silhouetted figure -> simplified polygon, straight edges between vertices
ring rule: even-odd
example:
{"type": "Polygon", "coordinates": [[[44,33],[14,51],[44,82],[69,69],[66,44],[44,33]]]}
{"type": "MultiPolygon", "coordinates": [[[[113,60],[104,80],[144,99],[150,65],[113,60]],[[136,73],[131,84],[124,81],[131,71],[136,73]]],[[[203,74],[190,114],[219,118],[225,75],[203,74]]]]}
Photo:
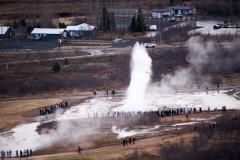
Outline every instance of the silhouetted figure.
{"type": "Polygon", "coordinates": [[[16,157],[18,157],[18,150],[16,150],[16,157]]]}
{"type": "Polygon", "coordinates": [[[206,92],[208,95],[208,91],[209,87],[207,83],[206,84],[206,92]]]}
{"type": "Polygon", "coordinates": [[[20,149],[20,157],[23,157],[23,153],[20,149]]]}
{"type": "Polygon", "coordinates": [[[223,112],[226,112],[226,106],[223,106],[222,109],[223,112]]]}
{"type": "Polygon", "coordinates": [[[194,128],[195,132],[197,128],[195,125],[194,128]]]}
{"type": "Polygon", "coordinates": [[[125,145],[125,137],[122,141],[123,145],[124,147],[125,145]]]}
{"type": "Polygon", "coordinates": [[[30,149],[30,150],[29,153],[30,151],[30,156],[32,156],[32,149],[30,149]]]}
{"type": "Polygon", "coordinates": [[[81,148],[82,147],[78,146],[78,154],[82,153],[81,152],[81,148]]]}
{"type": "Polygon", "coordinates": [[[129,138],[129,144],[133,143],[132,142],[132,138],[130,136],[129,138]]]}
{"type": "Polygon", "coordinates": [[[134,145],[136,140],[134,136],[132,140],[133,142],[134,145]]]}
{"type": "Polygon", "coordinates": [[[112,90],[112,95],[114,96],[116,94],[115,90],[112,90]]]}
{"type": "Polygon", "coordinates": [[[9,150],[9,157],[12,157],[12,152],[13,151],[9,150]]]}
{"type": "Polygon", "coordinates": [[[194,107],[193,112],[196,113],[196,108],[195,109],[194,107]]]}

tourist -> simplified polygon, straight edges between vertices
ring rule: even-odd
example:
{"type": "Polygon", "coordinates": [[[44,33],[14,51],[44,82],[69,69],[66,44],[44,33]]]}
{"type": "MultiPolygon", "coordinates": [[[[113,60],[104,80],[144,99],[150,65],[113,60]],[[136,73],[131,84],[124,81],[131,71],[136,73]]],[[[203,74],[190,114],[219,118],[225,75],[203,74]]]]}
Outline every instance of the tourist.
{"type": "Polygon", "coordinates": [[[16,157],[18,157],[18,150],[16,150],[16,157]]]}
{"type": "Polygon", "coordinates": [[[133,142],[134,145],[136,140],[134,136],[132,140],[133,142]]]}
{"type": "Polygon", "coordinates": [[[9,150],[9,157],[13,156],[12,155],[12,150],[9,150]]]}
{"type": "Polygon", "coordinates": [[[23,153],[20,149],[20,157],[23,157],[23,153]]]}
{"type": "Polygon", "coordinates": [[[132,138],[130,136],[129,138],[129,144],[133,143],[132,142],[132,138]]]}
{"type": "Polygon", "coordinates": [[[32,156],[32,149],[30,149],[30,156],[32,156]]]}
{"type": "Polygon", "coordinates": [[[124,147],[125,145],[125,137],[122,141],[123,145],[124,147]]]}
{"type": "Polygon", "coordinates": [[[78,154],[82,153],[81,152],[81,148],[82,147],[78,146],[78,154]]]}

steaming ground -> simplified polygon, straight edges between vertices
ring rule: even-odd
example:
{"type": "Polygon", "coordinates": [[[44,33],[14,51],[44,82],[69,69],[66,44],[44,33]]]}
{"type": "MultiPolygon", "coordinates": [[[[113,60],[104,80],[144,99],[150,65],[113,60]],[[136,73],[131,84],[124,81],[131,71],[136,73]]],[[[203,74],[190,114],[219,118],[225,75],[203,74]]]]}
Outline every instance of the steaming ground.
{"type": "MultiPolygon", "coordinates": [[[[74,142],[76,143],[89,137],[89,136],[96,135],[102,130],[101,125],[101,121],[108,113],[112,113],[115,111],[147,111],[168,108],[201,108],[206,109],[209,107],[212,109],[220,109],[225,106],[229,109],[240,109],[240,101],[233,97],[224,93],[224,91],[209,91],[207,94],[205,91],[185,92],[181,93],[169,92],[176,86],[185,86],[193,81],[194,77],[201,75],[207,65],[211,65],[212,59],[219,60],[223,58],[213,54],[217,49],[212,42],[205,42],[199,38],[192,38],[188,41],[190,54],[188,56],[188,61],[191,67],[187,68],[180,68],[176,70],[175,75],[162,75],[162,80],[159,86],[149,86],[149,82],[151,77],[151,62],[143,46],[137,44],[135,49],[133,51],[132,56],[136,55],[137,59],[132,58],[131,66],[131,83],[127,95],[122,97],[118,96],[113,96],[105,97],[97,96],[78,105],[72,107],[62,114],[57,114],[46,119],[38,117],[34,123],[22,124],[9,131],[0,134],[0,149],[6,150],[27,149],[31,149],[35,150],[54,145],[60,145],[74,142]],[[39,125],[57,121],[56,129],[47,130],[39,134],[36,130],[39,125]],[[141,53],[139,58],[135,52],[141,53]],[[77,120],[80,124],[73,120],[77,120]],[[91,123],[95,125],[87,125],[91,123]],[[94,116],[99,118],[93,118],[94,116]]],[[[112,133],[116,133],[118,138],[125,136],[131,136],[141,134],[157,133],[162,131],[162,126],[156,126],[152,128],[148,128],[143,130],[137,130],[119,129],[117,125],[112,125],[107,132],[112,133]]],[[[239,58],[238,54],[233,54],[230,63],[223,61],[225,63],[219,63],[219,67],[211,68],[212,69],[220,69],[234,63],[238,69],[239,62],[239,58]]],[[[172,127],[180,126],[184,124],[172,124],[169,129],[172,127]]],[[[226,50],[225,53],[233,53],[226,50]]],[[[224,60],[229,58],[224,56],[224,60]]],[[[218,49],[219,52],[224,49],[218,49]]],[[[209,70],[213,72],[215,70],[209,70]]]]}
{"type": "MultiPolygon", "coordinates": [[[[74,106],[67,110],[64,114],[54,117],[50,120],[45,120],[47,121],[40,120],[37,122],[26,124],[22,124],[16,127],[9,131],[0,134],[0,148],[5,150],[9,149],[13,150],[31,148],[35,150],[44,147],[50,146],[54,144],[60,140],[72,140],[69,142],[75,142],[79,140],[98,133],[98,130],[100,130],[98,122],[99,122],[102,116],[106,116],[107,112],[120,111],[124,108],[124,97],[98,97],[98,96],[81,104],[74,106]],[[39,134],[36,132],[37,126],[43,123],[49,122],[51,121],[56,121],[61,122],[58,126],[56,130],[51,130],[45,133],[39,134]],[[73,119],[77,120],[80,122],[85,122],[87,119],[93,122],[96,125],[90,126],[78,126],[68,121],[73,119]],[[98,119],[94,118],[94,113],[98,113],[98,119]]],[[[161,109],[165,107],[174,108],[187,107],[185,108],[193,107],[207,109],[208,105],[213,109],[215,108],[220,109],[224,106],[227,106],[227,109],[240,109],[240,102],[233,97],[224,93],[224,91],[220,91],[218,94],[217,91],[212,91],[207,94],[204,92],[180,93],[160,93],[148,92],[147,95],[146,102],[147,106],[145,108],[149,110],[154,110],[161,109]]],[[[111,132],[116,133],[118,138],[125,136],[131,136],[135,135],[161,132],[161,126],[155,126],[155,127],[142,130],[134,130],[130,131],[126,129],[119,129],[118,126],[114,126],[108,131],[111,132]]]]}

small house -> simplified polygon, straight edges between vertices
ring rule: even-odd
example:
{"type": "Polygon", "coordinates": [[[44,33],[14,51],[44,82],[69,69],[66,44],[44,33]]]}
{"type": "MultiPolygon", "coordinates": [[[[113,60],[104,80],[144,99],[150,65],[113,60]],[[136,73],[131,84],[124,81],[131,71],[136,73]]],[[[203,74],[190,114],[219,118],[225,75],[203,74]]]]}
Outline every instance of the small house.
{"type": "Polygon", "coordinates": [[[15,36],[15,30],[8,26],[0,26],[0,38],[11,38],[15,36]]]}
{"type": "Polygon", "coordinates": [[[153,18],[157,18],[170,17],[171,15],[171,9],[167,8],[165,9],[154,9],[151,11],[151,15],[153,18]]]}
{"type": "Polygon", "coordinates": [[[85,23],[75,26],[68,26],[66,29],[69,33],[72,38],[73,36],[77,38],[91,37],[95,37],[97,35],[98,31],[97,27],[95,26],[90,25],[85,23]]]}
{"type": "Polygon", "coordinates": [[[33,39],[38,39],[36,40],[43,39],[55,39],[66,38],[68,36],[68,32],[64,29],[60,29],[48,28],[34,28],[34,29],[31,33],[33,39]]]}
{"type": "Polygon", "coordinates": [[[171,15],[189,15],[194,13],[194,11],[192,7],[187,6],[175,5],[177,6],[172,6],[166,7],[171,10],[171,15]]]}

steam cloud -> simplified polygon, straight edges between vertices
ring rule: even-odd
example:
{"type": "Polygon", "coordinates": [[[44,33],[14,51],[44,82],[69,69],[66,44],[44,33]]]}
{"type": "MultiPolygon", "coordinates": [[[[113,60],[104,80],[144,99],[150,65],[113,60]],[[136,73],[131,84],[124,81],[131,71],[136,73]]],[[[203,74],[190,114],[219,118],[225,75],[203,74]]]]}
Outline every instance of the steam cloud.
{"type": "Polygon", "coordinates": [[[206,41],[202,38],[198,37],[191,37],[187,42],[189,52],[186,59],[189,64],[189,68],[180,68],[176,69],[174,75],[166,74],[168,75],[162,75],[161,86],[161,90],[165,90],[172,91],[173,88],[179,86],[189,87],[192,86],[193,82],[196,78],[196,77],[200,76],[205,73],[231,73],[236,71],[240,71],[240,56],[238,53],[239,47],[232,47],[222,46],[217,43],[213,41],[206,41]]]}
{"type": "Polygon", "coordinates": [[[126,103],[123,107],[123,110],[127,111],[131,111],[146,110],[145,106],[145,96],[148,85],[151,79],[151,75],[152,73],[151,69],[152,65],[152,61],[147,52],[147,51],[143,45],[137,42],[134,46],[133,50],[131,54],[131,61],[130,65],[131,69],[131,79],[129,87],[127,91],[127,98],[126,103]]]}
{"type": "Polygon", "coordinates": [[[76,119],[78,120],[66,120],[58,121],[57,124],[56,129],[44,130],[41,131],[40,139],[37,148],[38,149],[50,147],[55,145],[60,146],[66,146],[72,143],[81,142],[85,140],[98,132],[101,122],[99,121],[94,121],[94,125],[91,125],[93,120],[91,119],[85,120],[84,118],[84,122],[80,119],[76,119]]]}

